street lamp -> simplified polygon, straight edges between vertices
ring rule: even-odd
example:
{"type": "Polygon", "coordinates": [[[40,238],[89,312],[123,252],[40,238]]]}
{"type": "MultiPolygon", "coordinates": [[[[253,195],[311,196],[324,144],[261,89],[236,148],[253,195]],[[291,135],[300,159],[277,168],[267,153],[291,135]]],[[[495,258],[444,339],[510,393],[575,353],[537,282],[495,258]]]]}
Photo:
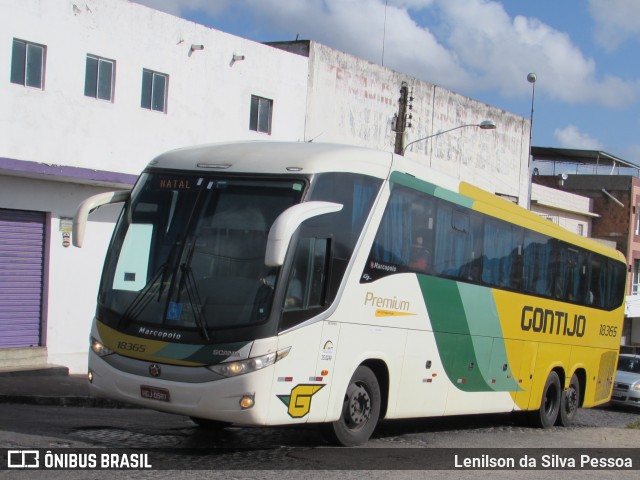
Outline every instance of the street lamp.
{"type": "Polygon", "coordinates": [[[443,131],[421,138],[408,143],[404,148],[402,152],[403,156],[406,151],[407,151],[408,147],[415,143],[429,139],[458,129],[470,127],[477,127],[483,130],[492,130],[496,129],[496,125],[494,121],[490,120],[485,120],[478,124],[468,124],[462,125],[443,131]]]}
{"type": "Polygon", "coordinates": [[[528,82],[532,84],[531,110],[530,117],[530,124],[529,147],[529,153],[531,158],[531,146],[532,138],[533,118],[534,110],[535,88],[535,84],[537,80],[537,75],[532,72],[527,75],[528,82]]]}
{"type": "Polygon", "coordinates": [[[527,75],[527,80],[532,86],[531,106],[530,119],[529,144],[529,152],[527,166],[528,164],[528,192],[527,207],[529,210],[531,206],[532,184],[532,169],[533,165],[532,148],[532,142],[533,120],[534,110],[535,88],[535,84],[537,80],[537,75],[532,72],[527,75]]]}

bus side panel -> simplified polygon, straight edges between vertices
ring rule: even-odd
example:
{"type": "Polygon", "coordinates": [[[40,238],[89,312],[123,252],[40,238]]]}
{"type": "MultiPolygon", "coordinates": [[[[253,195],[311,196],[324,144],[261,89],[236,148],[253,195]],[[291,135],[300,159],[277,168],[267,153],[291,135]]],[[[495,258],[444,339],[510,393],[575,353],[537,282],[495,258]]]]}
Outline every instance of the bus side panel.
{"type": "Polygon", "coordinates": [[[409,418],[423,416],[438,416],[443,414],[447,401],[447,395],[450,385],[440,358],[433,334],[425,331],[410,331],[407,336],[404,359],[396,412],[390,414],[397,418],[409,418]]]}
{"type": "Polygon", "coordinates": [[[581,367],[585,369],[586,385],[583,394],[585,407],[604,403],[609,398],[615,366],[616,353],[619,343],[620,329],[614,327],[621,324],[622,312],[620,308],[610,312],[526,295],[521,295],[499,290],[493,290],[505,338],[509,338],[508,354],[510,358],[520,356],[522,365],[518,379],[522,391],[515,394],[516,406],[521,409],[532,410],[540,408],[542,392],[549,374],[555,368],[561,369],[565,389],[577,368],[581,367]],[[612,355],[605,354],[614,351],[612,355]]]}
{"type": "Polygon", "coordinates": [[[617,363],[618,357],[618,351],[602,351],[598,357],[599,361],[598,368],[593,373],[597,372],[597,377],[595,382],[591,382],[591,385],[587,384],[587,390],[585,396],[585,406],[599,405],[605,403],[610,400],[617,363]],[[586,402],[593,402],[588,404],[586,402]]]}
{"type": "MultiPolygon", "coordinates": [[[[387,418],[394,418],[400,393],[399,389],[402,369],[404,359],[406,339],[408,331],[402,328],[391,328],[362,324],[342,323],[340,327],[340,337],[337,345],[333,379],[332,377],[329,404],[326,420],[331,422],[337,420],[341,413],[344,398],[350,379],[358,366],[369,360],[380,361],[387,367],[389,376],[387,418]]],[[[385,395],[384,389],[381,385],[381,396],[385,395]]]]}
{"type": "Polygon", "coordinates": [[[536,410],[540,408],[544,387],[551,371],[557,368],[563,371],[566,377],[566,366],[570,364],[571,352],[571,346],[552,343],[544,343],[540,342],[538,345],[538,351],[531,389],[531,394],[528,410],[536,410]]]}
{"type": "Polygon", "coordinates": [[[505,341],[509,358],[513,369],[516,381],[518,385],[518,390],[512,393],[515,403],[515,410],[527,410],[530,400],[537,355],[538,345],[536,342],[532,342],[509,339],[505,341]]]}
{"type": "MultiPolygon", "coordinates": [[[[340,341],[336,349],[336,362],[331,383],[331,403],[327,421],[333,421],[338,418],[348,383],[358,365],[368,360],[383,360],[388,370],[390,384],[387,395],[387,418],[411,417],[424,414],[425,408],[430,412],[432,408],[441,413],[440,404],[446,400],[447,382],[441,365],[438,350],[432,333],[428,331],[431,327],[423,295],[415,274],[403,273],[385,277],[370,283],[358,283],[359,274],[347,283],[340,304],[331,318],[340,324],[340,341]],[[435,396],[435,407],[430,403],[435,396]],[[441,376],[432,377],[433,372],[441,376]],[[431,368],[426,366],[430,360],[431,368]],[[403,410],[406,404],[408,411],[403,410]]],[[[364,265],[354,266],[354,272],[361,272],[364,265]]],[[[360,261],[365,262],[367,257],[362,255],[360,261]]]]}
{"type": "Polygon", "coordinates": [[[326,377],[320,377],[316,375],[316,369],[318,362],[318,346],[320,342],[322,333],[322,321],[280,335],[278,341],[278,351],[291,346],[289,354],[274,365],[273,383],[269,400],[269,408],[268,423],[272,425],[304,423],[309,421],[310,415],[324,417],[327,406],[329,391],[326,377]]]}
{"type": "Polygon", "coordinates": [[[582,384],[583,391],[581,391],[583,406],[590,407],[604,403],[609,400],[617,356],[617,351],[599,349],[595,349],[587,347],[574,347],[571,356],[571,366],[567,370],[567,376],[564,387],[567,388],[573,374],[580,370],[584,371],[584,380],[587,384],[582,384]]]}
{"type": "Polygon", "coordinates": [[[331,390],[333,381],[336,371],[336,356],[338,352],[338,344],[340,336],[340,330],[341,324],[335,321],[329,320],[323,322],[322,334],[318,349],[318,361],[315,374],[317,379],[323,378],[327,383],[325,395],[322,398],[324,403],[322,408],[314,408],[310,413],[309,422],[324,422],[327,416],[328,404],[331,397],[331,390]]]}
{"type": "Polygon", "coordinates": [[[509,392],[513,387],[511,378],[507,383],[502,377],[502,365],[498,370],[496,360],[502,356],[504,340],[490,337],[474,336],[441,333],[437,336],[441,345],[441,353],[444,363],[448,365],[447,373],[450,381],[450,385],[445,412],[446,415],[506,412],[513,410],[513,400],[509,392]],[[473,348],[468,347],[473,344],[473,348]]]}

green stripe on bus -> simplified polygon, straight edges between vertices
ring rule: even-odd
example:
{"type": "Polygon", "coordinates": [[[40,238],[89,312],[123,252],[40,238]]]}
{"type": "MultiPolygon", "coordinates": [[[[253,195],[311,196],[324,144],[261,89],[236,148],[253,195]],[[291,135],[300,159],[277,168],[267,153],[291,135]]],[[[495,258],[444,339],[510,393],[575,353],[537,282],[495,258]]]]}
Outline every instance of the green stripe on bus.
{"type": "Polygon", "coordinates": [[[469,392],[498,391],[516,391],[520,389],[512,377],[499,319],[491,290],[487,288],[424,275],[417,275],[425,299],[435,338],[445,371],[451,382],[461,390],[469,392]]]}
{"type": "Polygon", "coordinates": [[[422,192],[432,195],[435,195],[435,192],[438,187],[435,185],[425,181],[416,178],[410,175],[401,172],[394,171],[391,175],[389,180],[391,184],[397,184],[422,192]]]}
{"type": "Polygon", "coordinates": [[[477,352],[478,366],[487,384],[495,391],[516,391],[521,390],[513,376],[508,358],[501,324],[494,298],[491,289],[480,286],[458,282],[457,285],[465,312],[472,340],[476,352],[485,350],[489,347],[489,356],[480,356],[477,352]]]}
{"type": "Polygon", "coordinates": [[[451,202],[457,205],[467,208],[472,208],[474,200],[455,192],[416,178],[410,175],[399,172],[393,172],[390,177],[390,183],[404,186],[451,202]]]}
{"type": "MultiPolygon", "coordinates": [[[[466,392],[475,392],[492,391],[491,387],[487,384],[477,366],[478,361],[461,297],[456,282],[432,276],[418,275],[419,282],[425,299],[435,338],[445,371],[450,381],[459,389],[466,392]]],[[[486,355],[486,351],[480,351],[481,357],[486,355]]]]}

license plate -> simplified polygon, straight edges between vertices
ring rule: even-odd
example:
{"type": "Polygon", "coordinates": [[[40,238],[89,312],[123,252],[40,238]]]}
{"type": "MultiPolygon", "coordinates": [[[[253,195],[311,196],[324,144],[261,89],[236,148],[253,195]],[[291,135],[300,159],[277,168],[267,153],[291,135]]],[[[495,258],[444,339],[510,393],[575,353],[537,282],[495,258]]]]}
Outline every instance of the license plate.
{"type": "Polygon", "coordinates": [[[169,390],[162,388],[153,387],[144,385],[141,385],[141,395],[143,398],[160,401],[166,402],[170,402],[170,394],[169,390]]]}

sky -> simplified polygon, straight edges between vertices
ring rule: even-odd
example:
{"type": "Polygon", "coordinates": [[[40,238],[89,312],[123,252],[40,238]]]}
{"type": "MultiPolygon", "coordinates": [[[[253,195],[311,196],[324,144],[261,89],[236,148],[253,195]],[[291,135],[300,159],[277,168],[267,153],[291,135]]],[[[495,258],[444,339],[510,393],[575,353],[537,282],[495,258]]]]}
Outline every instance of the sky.
{"type": "Polygon", "coordinates": [[[640,166],[640,0],[131,0],[228,33],[256,41],[312,40],[533,120],[532,141],[534,146],[601,150],[640,166]],[[536,73],[535,84],[528,81],[528,73],[536,73]]]}

